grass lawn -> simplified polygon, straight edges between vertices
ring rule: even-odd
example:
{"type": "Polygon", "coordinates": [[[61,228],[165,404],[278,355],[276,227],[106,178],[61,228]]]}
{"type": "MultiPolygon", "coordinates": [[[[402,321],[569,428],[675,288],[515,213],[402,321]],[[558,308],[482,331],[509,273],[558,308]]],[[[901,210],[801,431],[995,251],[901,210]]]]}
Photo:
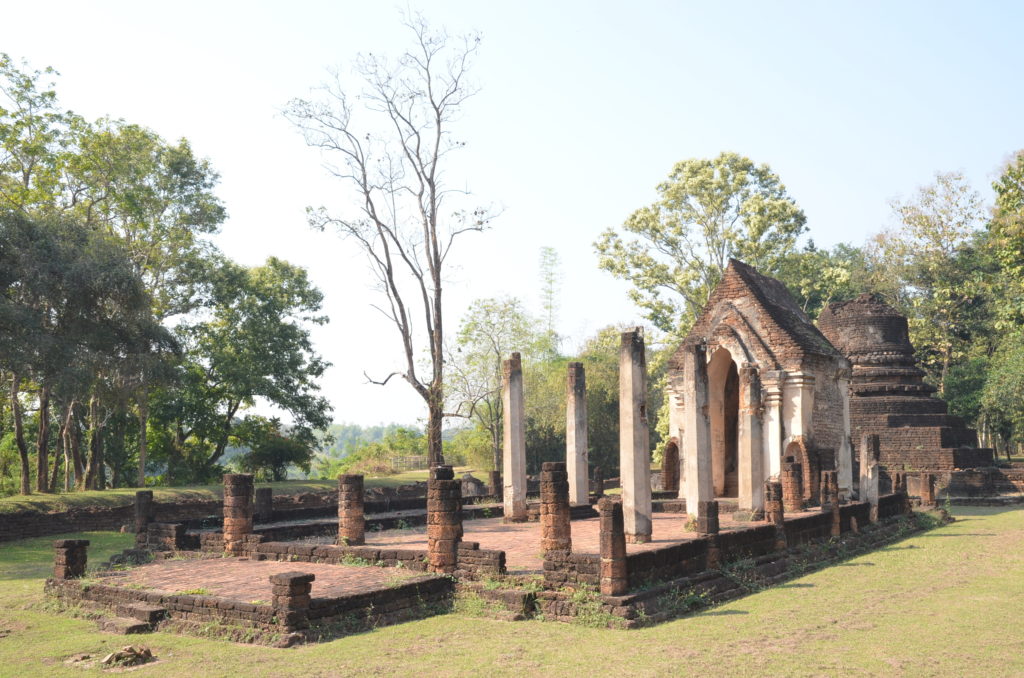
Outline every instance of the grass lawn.
{"type": "MultiPolygon", "coordinates": [[[[0,515],[29,510],[44,512],[64,511],[72,508],[128,506],[134,502],[134,496],[138,488],[109,489],[111,490],[48,494],[18,495],[0,498],[0,515]]],[[[156,502],[171,502],[184,499],[207,500],[222,498],[222,484],[176,487],[152,487],[156,502]]],[[[280,482],[258,483],[257,487],[271,486],[276,494],[296,494],[337,488],[336,480],[289,480],[280,482]]],[[[395,487],[414,482],[427,480],[427,470],[418,470],[387,476],[365,478],[365,487],[395,487]]],[[[457,467],[456,473],[464,473],[469,467],[457,467]]]]}
{"type": "MultiPolygon", "coordinates": [[[[136,641],[151,648],[160,661],[137,669],[144,676],[247,676],[456,675],[565,676],[601,675],[828,676],[1024,676],[1024,509],[956,508],[958,522],[686,619],[636,631],[615,631],[536,621],[509,623],[455,614],[385,628],[323,644],[283,650],[165,634],[124,637],[99,634],[93,622],[60,617],[46,611],[41,589],[51,561],[50,537],[0,545],[0,676],[79,676],[97,672],[62,665],[65,658],[81,652],[100,654],[136,641]]],[[[129,544],[131,535],[91,533],[90,559],[95,563],[129,544]]]]}

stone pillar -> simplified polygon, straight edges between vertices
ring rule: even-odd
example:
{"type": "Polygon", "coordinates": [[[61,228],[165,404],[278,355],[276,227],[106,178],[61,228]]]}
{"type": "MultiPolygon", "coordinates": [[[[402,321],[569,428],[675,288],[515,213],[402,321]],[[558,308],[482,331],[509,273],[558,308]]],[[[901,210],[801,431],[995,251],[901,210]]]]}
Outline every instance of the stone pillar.
{"type": "Polygon", "coordinates": [[[803,508],[802,483],[802,469],[800,464],[793,461],[785,461],[782,466],[781,480],[782,486],[784,507],[786,512],[800,512],[803,508]]]}
{"type": "Polygon", "coordinates": [[[224,545],[227,552],[236,554],[242,552],[245,537],[253,532],[253,506],[254,480],[252,474],[224,474],[223,479],[223,527],[224,545]]]}
{"type": "Polygon", "coordinates": [[[780,481],[767,481],[765,485],[765,515],[767,522],[774,525],[776,529],[775,550],[781,550],[787,549],[787,542],[784,521],[784,508],[782,484],[780,481]]]}
{"type": "Polygon", "coordinates": [[[569,494],[569,478],[566,469],[566,464],[558,462],[543,462],[540,478],[541,499],[540,516],[542,539],[542,550],[546,553],[550,551],[571,551],[570,509],[569,494]]]}
{"type": "Polygon", "coordinates": [[[503,482],[504,522],[525,522],[527,518],[526,483],[525,425],[523,379],[520,354],[516,352],[507,360],[503,361],[503,482]]]}
{"type": "Polygon", "coordinates": [[[85,574],[87,563],[87,548],[90,544],[89,540],[73,539],[65,539],[53,541],[54,553],[54,563],[53,578],[58,579],[82,578],[85,574]]]}
{"type": "Polygon", "coordinates": [[[936,479],[934,474],[927,473],[920,476],[920,495],[922,506],[934,506],[936,503],[935,489],[936,479]]]}
{"type": "Polygon", "coordinates": [[[338,478],[338,544],[356,546],[365,544],[364,486],[364,476],[359,474],[340,474],[338,478]]]}
{"type": "Polygon", "coordinates": [[[663,452],[662,479],[662,489],[667,492],[678,494],[679,488],[679,472],[680,462],[678,445],[674,438],[665,445],[663,452]]]}
{"type": "Polygon", "coordinates": [[[256,523],[266,523],[271,522],[273,511],[273,490],[269,487],[255,488],[254,499],[254,519],[256,523]]]}
{"type": "Polygon", "coordinates": [[[428,570],[439,573],[453,573],[457,566],[457,549],[462,536],[461,495],[461,482],[454,479],[454,473],[451,466],[436,466],[431,469],[427,492],[428,570]]]}
{"type": "Polygon", "coordinates": [[[624,595],[628,589],[628,574],[623,512],[621,502],[609,497],[603,497],[598,503],[600,514],[600,591],[602,595],[624,595]]]}
{"type": "Polygon", "coordinates": [[[142,490],[136,492],[135,496],[134,511],[134,528],[136,536],[135,538],[136,548],[148,548],[149,543],[148,534],[149,525],[155,520],[155,504],[152,490],[142,490]]]}
{"type": "Polygon", "coordinates": [[[593,470],[593,476],[592,480],[593,486],[593,491],[598,498],[604,496],[604,477],[602,467],[596,465],[593,470]]]}
{"type": "Polygon", "coordinates": [[[309,624],[308,614],[311,600],[311,585],[315,578],[314,574],[294,571],[271,575],[269,579],[272,586],[273,604],[279,624],[289,631],[293,631],[308,628],[309,624]]]}
{"type": "Polygon", "coordinates": [[[708,387],[706,345],[698,344],[689,348],[684,355],[684,373],[685,385],[682,422],[683,430],[681,454],[684,458],[684,480],[687,513],[695,519],[699,502],[713,499],[713,487],[710,430],[708,415],[708,387]]]}
{"type": "Polygon", "coordinates": [[[496,470],[489,471],[489,480],[488,491],[490,496],[495,497],[502,497],[502,481],[501,472],[496,470]]]}
{"type": "Polygon", "coordinates": [[[652,508],[649,437],[646,396],[646,364],[644,338],[642,328],[637,328],[631,331],[622,333],[619,361],[620,474],[622,490],[622,500],[626,538],[630,543],[642,543],[650,541],[652,534],[652,508]]]}
{"type": "Polygon", "coordinates": [[[763,445],[765,457],[764,466],[769,477],[777,478],[781,477],[782,453],[782,427],[783,411],[782,384],[785,378],[785,371],[769,371],[764,373],[764,413],[763,430],[764,440],[763,445]]]}
{"type": "Polygon", "coordinates": [[[830,513],[832,518],[831,536],[838,537],[841,533],[841,524],[840,503],[838,481],[838,475],[836,471],[823,471],[821,475],[821,511],[830,513]]]}
{"type": "Polygon", "coordinates": [[[872,464],[878,464],[880,459],[880,444],[878,434],[863,434],[861,438],[859,453],[859,476],[860,486],[858,498],[862,501],[869,501],[866,493],[868,484],[868,470],[872,464]]]}
{"type": "Polygon", "coordinates": [[[588,489],[588,433],[585,371],[582,362],[570,362],[568,366],[567,381],[566,440],[566,463],[569,487],[569,502],[574,505],[584,505],[589,503],[588,489]]]}
{"type": "Polygon", "coordinates": [[[764,497],[763,492],[765,476],[764,470],[762,404],[761,386],[757,368],[745,362],[739,371],[738,464],[738,505],[741,510],[748,510],[757,514],[764,509],[764,497]]]}
{"type": "Polygon", "coordinates": [[[836,468],[838,475],[837,479],[839,487],[839,500],[843,502],[850,501],[853,496],[853,449],[850,437],[850,415],[849,384],[850,372],[847,368],[838,372],[836,382],[842,405],[842,425],[840,445],[837,451],[836,468]]]}
{"type": "Polygon", "coordinates": [[[718,534],[719,530],[719,503],[715,500],[703,501],[698,504],[697,523],[697,532],[702,535],[718,534]]]}

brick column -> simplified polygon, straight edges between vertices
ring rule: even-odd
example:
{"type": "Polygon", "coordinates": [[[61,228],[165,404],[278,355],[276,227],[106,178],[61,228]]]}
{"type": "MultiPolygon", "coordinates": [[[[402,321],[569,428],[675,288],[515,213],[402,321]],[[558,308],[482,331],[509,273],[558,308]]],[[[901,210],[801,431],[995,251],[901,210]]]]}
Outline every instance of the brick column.
{"type": "Polygon", "coordinates": [[[308,614],[311,598],[311,583],[316,579],[314,574],[294,571],[276,574],[268,577],[272,586],[273,604],[278,620],[278,624],[290,631],[305,629],[309,627],[308,614]]]}
{"type": "Polygon", "coordinates": [[[540,476],[541,505],[540,517],[542,536],[542,550],[546,553],[550,551],[571,551],[570,503],[569,498],[569,480],[565,463],[557,462],[544,462],[540,476]]]}
{"type": "Polygon", "coordinates": [[[363,545],[365,541],[364,490],[364,476],[357,474],[343,474],[338,476],[338,545],[363,545]]]}
{"type": "Polygon", "coordinates": [[[136,491],[135,497],[134,510],[134,526],[136,537],[136,547],[141,548],[145,548],[148,544],[148,529],[155,517],[155,504],[152,490],[136,491]]]}
{"type": "Polygon", "coordinates": [[[838,476],[837,471],[823,471],[821,483],[821,507],[823,512],[830,512],[832,516],[831,536],[838,537],[841,533],[841,525],[840,502],[838,476]]]}
{"type": "Polygon", "coordinates": [[[490,496],[501,498],[502,494],[502,482],[501,471],[494,470],[489,472],[489,481],[488,492],[490,496]]]}
{"type": "Polygon", "coordinates": [[[55,579],[70,579],[84,576],[87,563],[87,548],[90,544],[89,540],[66,539],[53,541],[54,553],[54,566],[53,575],[55,579]]]}
{"type": "Polygon", "coordinates": [[[253,508],[254,480],[252,474],[224,474],[223,479],[223,530],[225,551],[232,553],[240,553],[243,549],[246,536],[252,533],[253,525],[253,508]]]}
{"type": "Polygon", "coordinates": [[[717,534],[719,531],[719,505],[717,500],[699,501],[697,515],[697,532],[702,535],[717,534]]]}
{"type": "Polygon", "coordinates": [[[680,468],[679,449],[678,445],[675,440],[671,440],[665,446],[663,450],[662,481],[662,489],[667,492],[677,495],[679,491],[679,472],[680,468]]]}
{"type": "Polygon", "coordinates": [[[255,522],[262,523],[266,523],[272,521],[273,505],[273,490],[269,487],[263,487],[255,489],[255,501],[254,516],[255,522]]]}
{"type": "Polygon", "coordinates": [[[454,473],[451,466],[437,466],[431,468],[428,482],[427,503],[428,570],[440,573],[453,573],[457,565],[457,548],[462,536],[461,499],[461,482],[454,479],[454,473]]]}
{"type": "Polygon", "coordinates": [[[793,461],[785,461],[782,466],[781,478],[784,508],[786,512],[799,512],[803,509],[802,486],[802,469],[800,464],[793,461]]]}
{"type": "Polygon", "coordinates": [[[600,514],[600,593],[604,595],[623,595],[628,590],[628,573],[626,557],[626,546],[622,503],[610,497],[603,497],[598,503],[600,514]]]}
{"type": "Polygon", "coordinates": [[[604,474],[601,466],[596,466],[593,468],[592,485],[593,483],[592,492],[598,497],[604,496],[604,474]]]}
{"type": "Polygon", "coordinates": [[[776,541],[775,546],[776,550],[784,550],[787,546],[784,522],[784,507],[782,483],[778,481],[766,481],[765,486],[765,517],[767,522],[774,525],[776,529],[776,541]]]}

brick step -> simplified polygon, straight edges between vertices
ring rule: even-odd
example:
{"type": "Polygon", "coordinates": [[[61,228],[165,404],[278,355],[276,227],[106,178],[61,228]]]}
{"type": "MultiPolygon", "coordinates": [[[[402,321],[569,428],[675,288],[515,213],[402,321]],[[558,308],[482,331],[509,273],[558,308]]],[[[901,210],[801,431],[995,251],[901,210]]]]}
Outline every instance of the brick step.
{"type": "Polygon", "coordinates": [[[599,517],[600,513],[595,507],[589,504],[582,505],[570,506],[570,520],[580,520],[590,518],[599,517]]]}
{"type": "Polygon", "coordinates": [[[118,605],[116,611],[119,617],[133,619],[144,622],[151,625],[155,625],[165,618],[167,612],[166,608],[154,605],[150,605],[142,603],[132,603],[126,604],[118,605]]]}
{"type": "Polygon", "coordinates": [[[510,619],[515,621],[532,616],[535,608],[536,594],[532,592],[515,589],[489,589],[482,586],[475,586],[471,588],[480,598],[489,602],[496,603],[507,610],[514,616],[523,615],[517,619],[510,619]]]}
{"type": "Polygon", "coordinates": [[[102,619],[98,621],[98,626],[101,631],[121,635],[138,634],[151,632],[153,629],[150,624],[134,619],[120,617],[102,619]]]}

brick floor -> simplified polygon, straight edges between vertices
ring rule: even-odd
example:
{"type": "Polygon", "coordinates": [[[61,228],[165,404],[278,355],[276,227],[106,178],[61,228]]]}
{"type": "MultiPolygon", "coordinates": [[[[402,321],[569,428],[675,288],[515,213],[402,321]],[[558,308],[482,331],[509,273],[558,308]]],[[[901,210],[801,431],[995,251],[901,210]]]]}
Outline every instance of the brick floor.
{"type": "Polygon", "coordinates": [[[296,571],[316,574],[312,590],[313,597],[330,597],[367,592],[388,588],[397,581],[403,583],[425,578],[423,574],[413,573],[396,568],[387,568],[371,566],[335,565],[298,562],[256,561],[239,558],[214,558],[216,559],[159,561],[104,577],[103,584],[158,590],[173,594],[203,588],[211,595],[249,602],[254,600],[271,601],[270,575],[283,572],[296,571]]]}

